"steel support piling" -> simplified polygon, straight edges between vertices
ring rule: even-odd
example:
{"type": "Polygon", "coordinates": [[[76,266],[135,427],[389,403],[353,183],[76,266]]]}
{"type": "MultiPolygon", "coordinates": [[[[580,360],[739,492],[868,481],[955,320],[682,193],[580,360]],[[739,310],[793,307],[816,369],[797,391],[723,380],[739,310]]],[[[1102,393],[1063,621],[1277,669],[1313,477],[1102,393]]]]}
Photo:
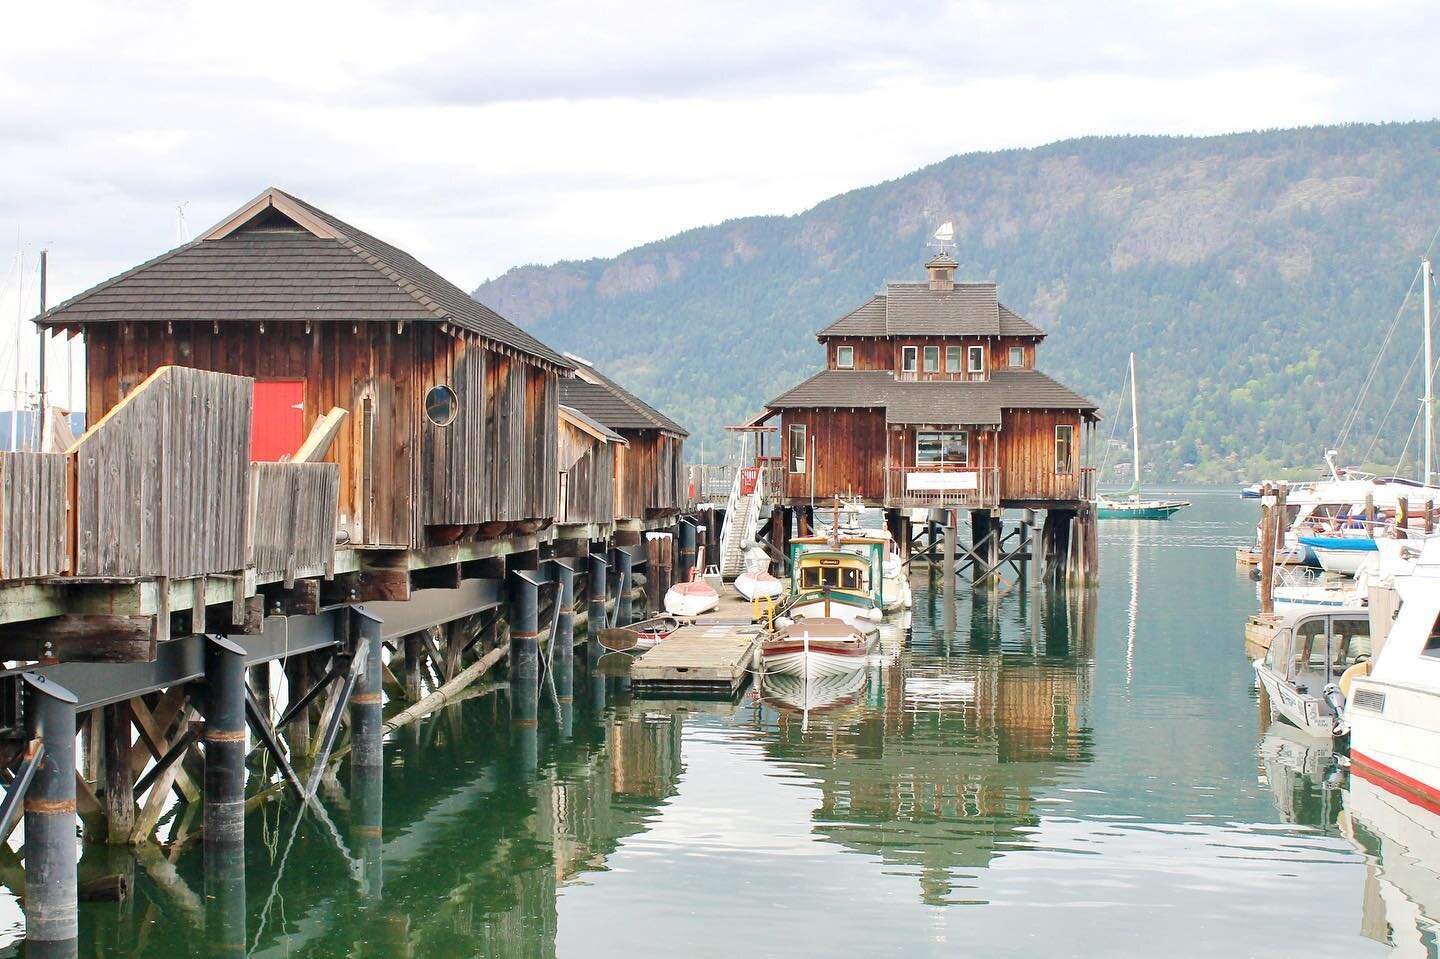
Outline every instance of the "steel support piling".
{"type": "Polygon", "coordinates": [[[519,762],[524,770],[533,770],[538,764],[538,691],[539,669],[538,584],[520,573],[512,572],[509,577],[511,634],[509,670],[511,724],[515,735],[519,762]]]}
{"type": "Polygon", "coordinates": [[[25,673],[26,717],[29,735],[44,742],[44,753],[25,796],[25,876],[26,954],[47,957],[75,956],[78,951],[78,909],[75,782],[76,698],[69,690],[35,673],[25,673]]]}

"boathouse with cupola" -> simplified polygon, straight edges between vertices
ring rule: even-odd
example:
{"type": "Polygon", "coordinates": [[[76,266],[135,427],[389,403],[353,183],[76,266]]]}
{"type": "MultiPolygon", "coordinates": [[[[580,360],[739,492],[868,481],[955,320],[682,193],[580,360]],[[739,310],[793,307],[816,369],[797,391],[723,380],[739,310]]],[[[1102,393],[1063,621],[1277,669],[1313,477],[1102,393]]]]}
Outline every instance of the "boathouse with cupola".
{"type": "Polygon", "coordinates": [[[1068,519],[1084,514],[1093,498],[1093,473],[1083,464],[1087,435],[1098,420],[1097,405],[1037,369],[1037,351],[1046,333],[1000,302],[995,282],[956,282],[956,260],[943,251],[926,263],[927,281],[887,283],[885,289],[816,334],[825,352],[825,369],[767,402],[765,413],[751,423],[778,421],[781,460],[776,501],[786,508],[808,510],[839,498],[889,510],[970,510],[978,523],[987,524],[1004,509],[1047,510],[1068,519]]]}

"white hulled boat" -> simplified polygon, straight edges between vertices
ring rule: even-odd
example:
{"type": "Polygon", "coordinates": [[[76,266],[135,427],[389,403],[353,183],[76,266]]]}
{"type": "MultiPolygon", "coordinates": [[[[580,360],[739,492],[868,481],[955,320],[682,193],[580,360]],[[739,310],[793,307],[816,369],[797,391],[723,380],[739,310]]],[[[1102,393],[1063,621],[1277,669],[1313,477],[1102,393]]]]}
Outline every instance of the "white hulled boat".
{"type": "Polygon", "coordinates": [[[697,566],[691,580],[677,583],[668,590],[664,598],[664,604],[666,611],[674,615],[688,617],[695,617],[715,609],[720,601],[718,591],[700,575],[699,567],[697,566]]]}
{"type": "Polygon", "coordinates": [[[1345,704],[1339,687],[1348,670],[1368,661],[1372,652],[1369,613],[1365,610],[1299,608],[1283,615],[1264,658],[1252,663],[1258,679],[1268,695],[1272,717],[1278,717],[1314,736],[1327,738],[1344,733],[1340,712],[1345,704]]]}
{"type": "Polygon", "coordinates": [[[760,651],[761,662],[765,671],[812,678],[841,676],[865,669],[870,651],[877,639],[874,627],[863,629],[837,618],[817,617],[803,620],[782,628],[762,640],[760,651]]]}

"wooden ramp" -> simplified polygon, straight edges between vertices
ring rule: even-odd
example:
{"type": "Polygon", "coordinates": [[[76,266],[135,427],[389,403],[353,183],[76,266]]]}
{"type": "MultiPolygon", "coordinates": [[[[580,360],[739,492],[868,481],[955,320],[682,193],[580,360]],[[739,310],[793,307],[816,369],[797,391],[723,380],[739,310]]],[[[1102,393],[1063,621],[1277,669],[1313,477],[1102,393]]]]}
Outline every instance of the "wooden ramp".
{"type": "Polygon", "coordinates": [[[637,659],[630,670],[632,688],[638,696],[661,693],[673,698],[679,695],[729,698],[738,694],[748,680],[758,628],[750,623],[702,618],[697,624],[683,627],[637,659]]]}

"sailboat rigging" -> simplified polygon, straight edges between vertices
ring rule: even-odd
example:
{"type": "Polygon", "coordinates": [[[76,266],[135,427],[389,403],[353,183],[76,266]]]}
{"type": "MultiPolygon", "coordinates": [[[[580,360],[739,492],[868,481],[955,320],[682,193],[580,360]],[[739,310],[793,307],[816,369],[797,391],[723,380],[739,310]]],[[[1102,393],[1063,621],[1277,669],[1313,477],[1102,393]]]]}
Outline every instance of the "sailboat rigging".
{"type": "Polygon", "coordinates": [[[1142,500],[1139,483],[1141,472],[1138,399],[1138,384],[1135,371],[1135,355],[1132,351],[1129,358],[1129,382],[1131,393],[1132,419],[1132,481],[1130,487],[1114,497],[1099,495],[1096,501],[1097,517],[1104,519],[1167,519],[1176,512],[1190,504],[1186,501],[1170,500],[1142,500]]]}

